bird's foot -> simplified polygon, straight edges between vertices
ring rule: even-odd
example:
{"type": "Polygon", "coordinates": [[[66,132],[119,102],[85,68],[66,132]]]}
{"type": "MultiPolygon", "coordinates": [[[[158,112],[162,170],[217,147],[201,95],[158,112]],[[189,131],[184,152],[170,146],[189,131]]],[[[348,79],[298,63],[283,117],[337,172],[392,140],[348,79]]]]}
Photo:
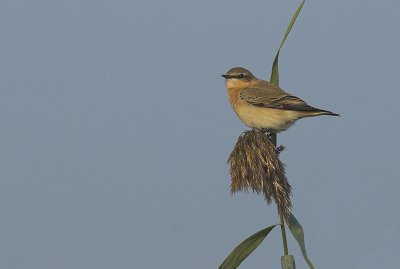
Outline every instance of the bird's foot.
{"type": "Polygon", "coordinates": [[[284,145],[280,145],[280,146],[276,148],[276,153],[279,154],[284,150],[285,150],[285,146],[284,145]]]}

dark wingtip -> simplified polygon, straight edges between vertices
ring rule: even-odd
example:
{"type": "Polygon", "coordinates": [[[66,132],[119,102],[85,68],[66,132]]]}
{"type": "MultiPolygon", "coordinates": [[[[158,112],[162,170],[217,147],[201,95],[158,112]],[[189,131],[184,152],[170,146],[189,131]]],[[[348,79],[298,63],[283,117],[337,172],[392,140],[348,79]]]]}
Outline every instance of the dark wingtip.
{"type": "Polygon", "coordinates": [[[342,115],[335,113],[334,113],[330,111],[325,111],[325,115],[336,116],[340,117],[342,115]]]}

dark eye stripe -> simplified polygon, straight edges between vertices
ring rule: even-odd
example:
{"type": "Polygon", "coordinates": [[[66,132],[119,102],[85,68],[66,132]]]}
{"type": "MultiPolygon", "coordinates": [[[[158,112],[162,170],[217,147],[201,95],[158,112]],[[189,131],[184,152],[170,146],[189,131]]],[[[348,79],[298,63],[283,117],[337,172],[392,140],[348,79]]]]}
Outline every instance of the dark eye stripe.
{"type": "Polygon", "coordinates": [[[239,74],[237,75],[228,75],[227,74],[228,78],[232,78],[239,79],[247,78],[250,76],[243,74],[239,74]]]}

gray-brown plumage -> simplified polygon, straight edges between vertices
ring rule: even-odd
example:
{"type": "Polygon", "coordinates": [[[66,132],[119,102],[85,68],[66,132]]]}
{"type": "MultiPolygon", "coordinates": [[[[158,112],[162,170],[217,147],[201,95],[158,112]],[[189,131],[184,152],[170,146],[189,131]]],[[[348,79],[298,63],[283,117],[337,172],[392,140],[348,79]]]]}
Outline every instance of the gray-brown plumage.
{"type": "Polygon", "coordinates": [[[271,133],[276,133],[287,130],[291,126],[299,119],[306,117],[310,117],[324,115],[339,116],[338,114],[325,110],[310,106],[305,102],[299,98],[284,91],[280,88],[264,80],[257,79],[250,71],[240,67],[236,67],[229,70],[223,77],[226,78],[226,88],[228,95],[229,102],[240,119],[248,126],[255,129],[267,131],[271,133]]]}

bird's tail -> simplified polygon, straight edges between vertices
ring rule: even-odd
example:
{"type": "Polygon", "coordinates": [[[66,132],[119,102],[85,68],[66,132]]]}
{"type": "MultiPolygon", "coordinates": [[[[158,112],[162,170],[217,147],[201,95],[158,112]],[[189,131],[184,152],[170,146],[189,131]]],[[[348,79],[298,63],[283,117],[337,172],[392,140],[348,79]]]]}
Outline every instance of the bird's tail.
{"type": "Polygon", "coordinates": [[[320,110],[322,116],[323,115],[338,116],[339,116],[341,115],[330,111],[324,110],[320,110]]]}
{"type": "Polygon", "coordinates": [[[324,115],[336,116],[340,116],[341,115],[330,111],[317,108],[309,106],[308,109],[303,111],[304,115],[304,117],[310,117],[324,115]]]}

